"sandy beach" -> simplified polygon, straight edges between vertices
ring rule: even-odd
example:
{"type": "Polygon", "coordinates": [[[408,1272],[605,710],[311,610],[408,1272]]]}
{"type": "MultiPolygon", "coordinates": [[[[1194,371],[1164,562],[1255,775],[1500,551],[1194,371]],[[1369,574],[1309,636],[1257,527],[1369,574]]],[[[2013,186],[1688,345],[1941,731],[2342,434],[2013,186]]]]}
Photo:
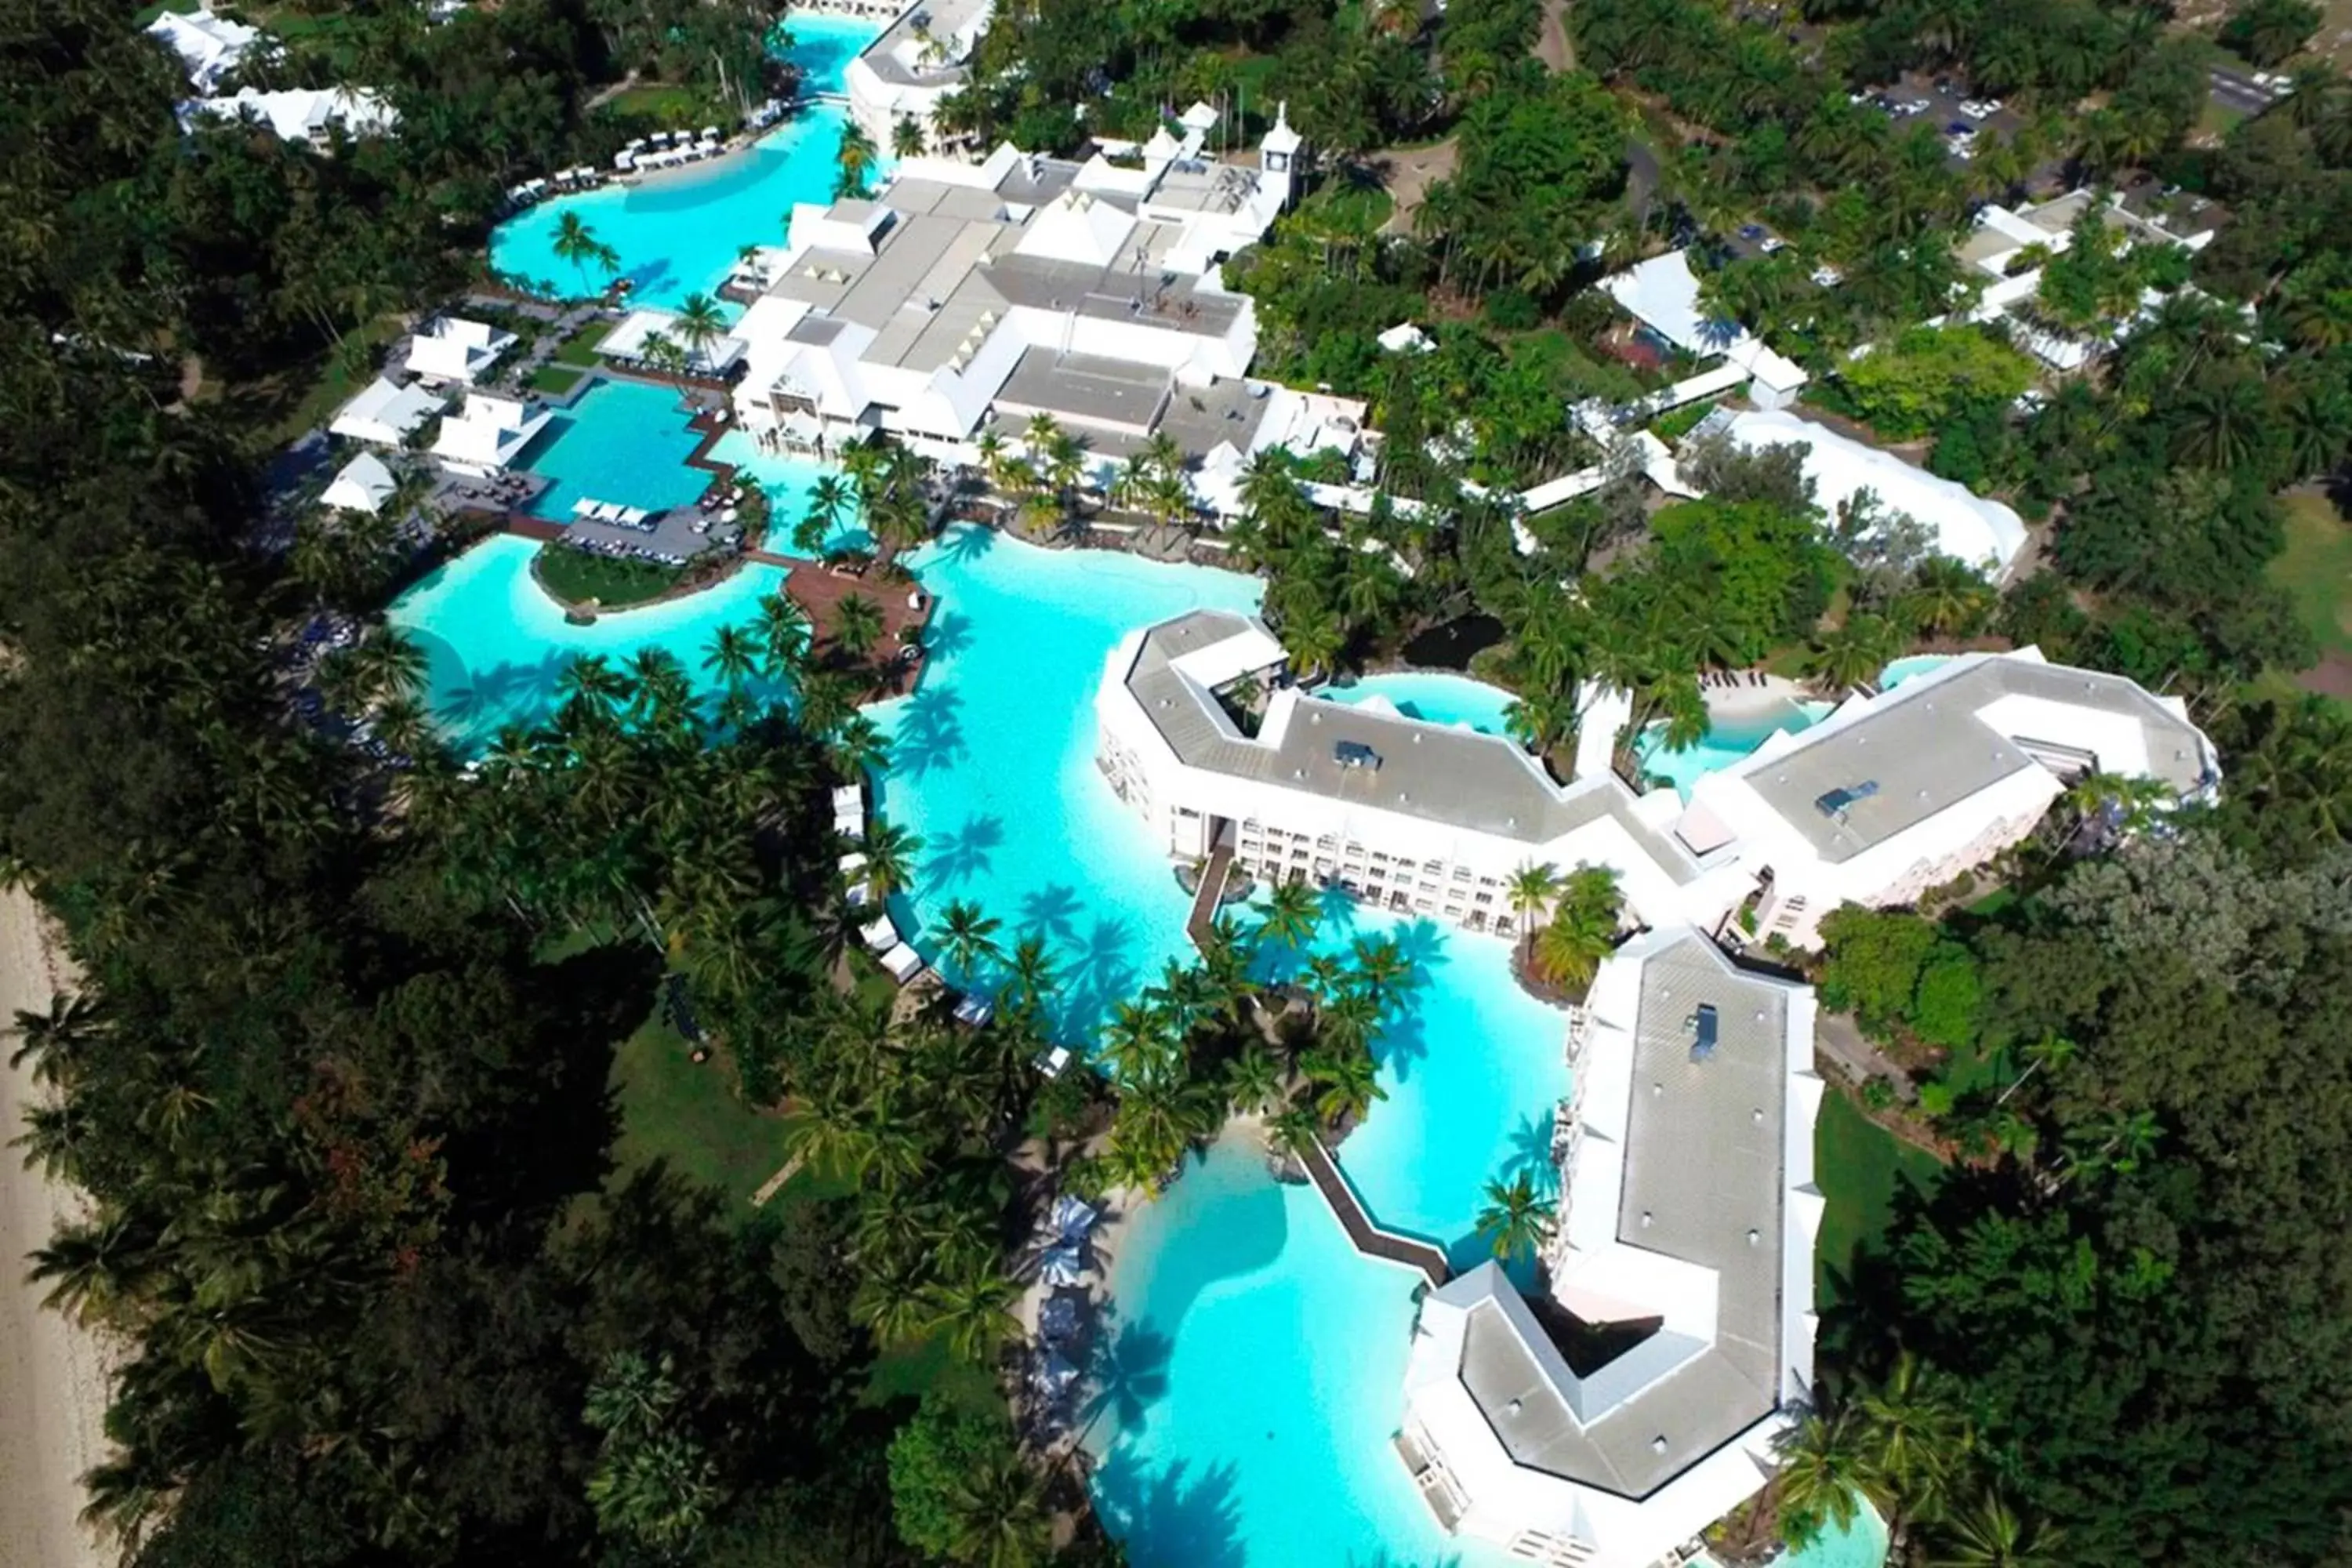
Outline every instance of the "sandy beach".
{"type": "MultiPolygon", "coordinates": [[[[21,1166],[19,1150],[0,1150],[0,1262],[12,1270],[0,1284],[0,1561],[15,1568],[101,1568],[114,1554],[78,1520],[83,1500],[79,1479],[106,1451],[101,1424],[109,1384],[104,1348],[94,1334],[40,1304],[43,1289],[23,1280],[25,1255],[45,1244],[58,1222],[75,1212],[76,1195],[21,1166]]],[[[30,895],[13,889],[0,894],[0,1027],[19,1010],[46,1010],[52,993],[52,970],[30,895]]],[[[0,1070],[0,1126],[12,1140],[20,1128],[24,1110],[39,1093],[26,1070],[0,1070]]],[[[0,1050],[0,1062],[16,1048],[12,1037],[0,1050]]]]}

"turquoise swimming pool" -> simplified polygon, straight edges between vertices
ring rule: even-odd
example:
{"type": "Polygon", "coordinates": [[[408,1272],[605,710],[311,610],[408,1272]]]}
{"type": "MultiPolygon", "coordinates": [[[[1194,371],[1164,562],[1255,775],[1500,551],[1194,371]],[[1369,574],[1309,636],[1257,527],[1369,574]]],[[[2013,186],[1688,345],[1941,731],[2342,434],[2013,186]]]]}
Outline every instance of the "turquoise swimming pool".
{"type": "Polygon", "coordinates": [[[1886,666],[1881,673],[1879,684],[1883,690],[1892,689],[1908,679],[1938,668],[1949,661],[1950,655],[1927,654],[1910,656],[1894,660],[1886,666]]]}
{"type": "MultiPolygon", "coordinates": [[[[803,95],[840,94],[845,89],[847,65],[885,30],[880,23],[861,18],[799,10],[788,11],[781,25],[791,40],[783,54],[799,69],[803,95]]],[[[772,40],[769,53],[776,53],[772,40]]]]}
{"type": "Polygon", "coordinates": [[[600,241],[614,247],[635,303],[674,309],[688,293],[714,291],[734,268],[743,245],[782,245],[786,219],[793,203],[831,199],[845,110],[835,104],[806,107],[746,153],[658,175],[635,186],[612,185],[541,203],[500,224],[490,239],[492,268],[553,297],[581,297],[604,289],[607,276],[592,267],[584,272],[554,252],[554,240],[564,214],[576,214],[600,241]]]}
{"type": "Polygon", "coordinates": [[[1830,703],[1790,701],[1768,712],[1716,722],[1696,744],[1677,752],[1663,749],[1663,724],[1653,724],[1635,750],[1646,772],[1667,778],[1685,801],[1699,778],[1743,760],[1776,731],[1798,732],[1810,726],[1831,710],[1830,703]]]}
{"type": "Polygon", "coordinates": [[[1770,1561],[1767,1568],[1884,1568],[1891,1542],[1885,1521],[1865,1501],[1850,1527],[1841,1531],[1828,1531],[1803,1549],[1785,1552],[1770,1561]]]}
{"type": "Polygon", "coordinates": [[[524,455],[519,466],[552,479],[553,484],[533,502],[533,511],[553,521],[570,522],[573,501],[583,498],[656,510],[690,504],[708,489],[711,476],[683,465],[700,439],[686,428],[688,416],[675,390],[639,382],[607,379],[588,389],[572,408],[557,413],[548,428],[524,455]]]}
{"type": "MultiPolygon", "coordinates": [[[[793,542],[793,530],[808,509],[816,480],[829,473],[841,478],[838,467],[809,456],[764,452],[752,437],[739,429],[730,431],[714,444],[710,456],[714,461],[734,465],[740,477],[748,475],[760,484],[771,502],[771,527],[764,547],[773,552],[794,557],[806,557],[793,542]]],[[[853,502],[844,512],[833,533],[826,540],[822,551],[875,548],[875,537],[863,527],[853,502]]]]}
{"type": "Polygon", "coordinates": [[[646,647],[660,647],[677,656],[705,689],[714,686],[700,668],[711,633],[721,625],[751,622],[759,599],[780,589],[784,574],[775,567],[750,564],[702,594],[603,616],[590,626],[570,626],[555,603],[532,581],[529,565],[540,544],[512,536],[496,536],[435,571],[395,600],[387,617],[421,645],[427,657],[426,705],[463,750],[480,750],[508,723],[537,723],[558,705],[556,687],[565,664],[577,654],[602,654],[617,663],[646,647]]]}
{"type": "Polygon", "coordinates": [[[1508,734],[1504,712],[1514,699],[1511,693],[1467,677],[1440,672],[1401,671],[1363,677],[1349,686],[1330,688],[1322,694],[1342,702],[1361,702],[1376,697],[1387,699],[1407,716],[1442,724],[1462,724],[1489,734],[1508,734]]]}

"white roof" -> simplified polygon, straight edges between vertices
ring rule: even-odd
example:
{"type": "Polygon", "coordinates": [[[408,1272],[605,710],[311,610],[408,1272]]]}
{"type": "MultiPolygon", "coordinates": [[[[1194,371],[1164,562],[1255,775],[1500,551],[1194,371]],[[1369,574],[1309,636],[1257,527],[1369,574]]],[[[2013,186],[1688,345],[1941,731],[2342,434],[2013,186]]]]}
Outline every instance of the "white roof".
{"type": "Polygon", "coordinates": [[[1748,334],[1738,322],[1706,319],[1700,308],[1700,285],[1687,264],[1685,252],[1677,251],[1650,259],[1602,279],[1600,287],[1631,314],[1685,352],[1707,356],[1726,352],[1748,334]]]}
{"type": "Polygon", "coordinates": [[[915,949],[908,945],[902,943],[881,954],[879,962],[894,979],[903,984],[924,968],[923,962],[915,949]]]}
{"type": "Polygon", "coordinates": [[[1286,116],[1286,101],[1278,104],[1276,121],[1261,142],[1261,152],[1281,154],[1295,153],[1303,143],[1303,138],[1289,125],[1286,116]]]}
{"type": "Polygon", "coordinates": [[[238,120],[249,112],[268,125],[280,140],[321,140],[335,124],[354,137],[390,132],[398,123],[399,115],[383,97],[371,89],[340,88],[329,89],[302,89],[270,91],[245,89],[231,96],[203,99],[182,107],[184,125],[204,119],[238,120]]]}
{"type": "Polygon", "coordinates": [[[387,467],[372,453],[362,452],[340,471],[320,497],[322,504],[333,508],[375,514],[397,489],[397,480],[387,467]]]}
{"type": "Polygon", "coordinates": [[[1384,351],[1394,353],[1426,353],[1433,349],[1434,343],[1416,324],[1407,321],[1398,324],[1378,334],[1375,340],[1384,351]]]}
{"type": "Polygon", "coordinates": [[[1040,210],[1024,228],[1015,247],[1015,254],[1107,267],[1118,259],[1122,247],[1135,226],[1133,215],[1082,191],[1069,191],[1040,210]]]}
{"type": "Polygon", "coordinates": [[[1205,131],[1214,128],[1218,123],[1219,116],[1215,108],[1202,100],[1197,100],[1178,116],[1178,122],[1190,130],[1205,131]]]}
{"type": "Polygon", "coordinates": [[[687,353],[688,367],[718,372],[745,357],[746,345],[740,338],[729,332],[699,347],[690,348],[678,328],[679,317],[672,312],[645,307],[632,311],[600,342],[596,351],[600,356],[634,360],[644,357],[646,342],[657,333],[667,337],[687,353]]]}
{"type": "Polygon", "coordinates": [[[520,401],[469,391],[462,411],[444,420],[433,448],[436,454],[462,466],[499,468],[511,464],[552,418],[552,414],[520,401]]]}
{"type": "Polygon", "coordinates": [[[420,375],[470,383],[517,341],[515,334],[467,318],[444,317],[428,323],[411,339],[406,367],[420,375]]]}
{"type": "Polygon", "coordinates": [[[163,11],[144,30],[172,48],[181,57],[192,83],[200,88],[207,88],[235,69],[261,36],[257,28],[213,15],[208,9],[184,14],[163,11]]]}
{"type": "Polygon", "coordinates": [[[418,385],[403,386],[380,375],[339,411],[330,428],[333,434],[355,439],[395,445],[445,406],[443,398],[418,385]]]}
{"type": "Polygon", "coordinates": [[[1928,473],[1897,458],[1785,410],[1734,413],[1726,425],[1730,435],[1745,447],[1796,443],[1809,447],[1803,471],[1814,486],[1818,503],[1828,512],[1865,487],[1873,490],[1884,507],[1910,515],[1934,528],[1940,552],[1999,576],[2026,542],[2026,529],[2019,514],[2004,504],[1978,497],[1959,484],[1928,473]]]}

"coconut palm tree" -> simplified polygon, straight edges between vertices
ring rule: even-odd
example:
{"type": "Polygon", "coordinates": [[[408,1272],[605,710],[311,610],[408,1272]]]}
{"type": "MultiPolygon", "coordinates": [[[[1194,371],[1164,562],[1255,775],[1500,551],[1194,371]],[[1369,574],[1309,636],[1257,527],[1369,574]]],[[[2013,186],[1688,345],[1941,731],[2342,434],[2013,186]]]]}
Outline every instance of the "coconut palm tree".
{"type": "Polygon", "coordinates": [[[1241,1115],[1256,1114],[1279,1100],[1284,1088],[1281,1065],[1261,1040],[1249,1042],[1227,1065],[1223,1081],[1224,1095],[1233,1110],[1241,1115]]]}
{"type": "Polygon", "coordinates": [[[887,898],[908,886],[912,862],[922,847],[923,840],[907,830],[878,818],[868,827],[861,848],[866,858],[866,875],[868,887],[876,898],[887,898]]]}
{"type": "Polygon", "coordinates": [[[1578,722],[1573,699],[1561,691],[1547,689],[1521,694],[1507,704],[1503,717],[1509,733],[1539,756],[1547,756],[1574,735],[1578,722]]]}
{"type": "Polygon", "coordinates": [[[853,491],[840,478],[828,473],[819,478],[811,488],[805,511],[794,529],[793,546],[812,555],[818,553],[839,529],[842,518],[855,502],[853,491]]]}
{"type": "Polygon", "coordinates": [[[892,126],[891,149],[894,157],[904,159],[923,156],[927,151],[926,137],[922,125],[912,118],[901,116],[892,126]]]}
{"type": "Polygon", "coordinates": [[[977,905],[960,900],[950,901],[942,912],[939,934],[943,956],[960,972],[969,978],[983,960],[992,963],[1002,959],[1002,950],[993,936],[1003,923],[998,919],[986,915],[977,905]]]}
{"type": "Polygon", "coordinates": [[[1777,1478],[1780,1521],[1784,1541],[1800,1549],[1830,1528],[1842,1531],[1853,1527],[1866,1495],[1874,1495],[1882,1479],[1868,1460],[1868,1448],[1858,1420],[1843,1411],[1830,1415],[1815,1411],[1784,1432],[1777,1442],[1780,1464],[1777,1478]]]}
{"type": "Polygon", "coordinates": [[[853,121],[845,120],[835,157],[837,174],[835,195],[836,199],[864,196],[867,190],[867,180],[877,162],[877,150],[870,137],[853,121]]]}
{"type": "Polygon", "coordinates": [[[1386,1089],[1378,1083],[1376,1067],[1368,1049],[1336,1049],[1320,1044],[1304,1054],[1299,1065],[1312,1092],[1315,1109],[1327,1123],[1334,1125],[1365,1116],[1374,1102],[1387,1099],[1386,1089]]]}
{"type": "Polygon", "coordinates": [[[946,1496],[948,1554],[953,1561],[981,1568],[1037,1568],[1053,1557],[1053,1521],[1042,1493],[1039,1476],[1016,1450],[1003,1446],[986,1453],[955,1478],[946,1496]]]}
{"type": "Polygon", "coordinates": [[[1476,1233],[1487,1239],[1495,1258],[1506,1263],[1518,1257],[1538,1255],[1548,1238],[1557,1213],[1556,1202],[1536,1193],[1529,1173],[1522,1169],[1507,1184],[1496,1178],[1486,1184],[1486,1203],[1475,1222],[1476,1233]]]}
{"type": "Polygon", "coordinates": [[[1262,906],[1261,933],[1295,951],[1302,951],[1313,942],[1320,920],[1321,905],[1316,888],[1303,880],[1277,883],[1267,890],[1262,906]]]}
{"type": "Polygon", "coordinates": [[[739,686],[758,671],[761,661],[761,650],[751,632],[732,625],[721,625],[711,636],[702,660],[702,668],[730,686],[739,686]]]}
{"type": "Polygon", "coordinates": [[[759,630],[772,675],[786,675],[797,668],[805,652],[811,632],[810,620],[798,604],[780,592],[764,596],[759,603],[759,630]]]}
{"type": "Polygon", "coordinates": [[[1922,563],[1913,574],[1911,584],[1896,602],[1899,613],[1921,631],[1940,636],[1965,635],[1979,626],[1996,601],[1994,592],[1980,575],[1962,563],[1948,556],[1936,555],[1922,563]]]}
{"type": "Polygon", "coordinates": [[[1560,879],[1556,869],[1548,863],[1524,862],[1505,883],[1507,903],[1521,925],[1522,963],[1532,958],[1534,934],[1537,928],[1536,914],[1548,906],[1559,891],[1560,879]]]}
{"type": "Polygon", "coordinates": [[[885,626],[883,614],[878,605],[864,595],[853,594],[845,597],[835,605],[832,638],[835,646],[854,658],[862,658],[871,652],[882,636],[885,626]]]}
{"type": "Polygon", "coordinates": [[[1019,1333],[1019,1325],[1011,1310],[1020,1287],[992,1268],[984,1268],[929,1288],[922,1293],[929,1331],[939,1334],[950,1350],[964,1360],[978,1363],[988,1362],[1005,1341],[1019,1333]]]}
{"type": "Polygon", "coordinates": [[[1345,631],[1336,616],[1318,608],[1306,615],[1286,617],[1281,631],[1282,641],[1290,661],[1304,680],[1334,669],[1346,646],[1345,631]]]}
{"type": "Polygon", "coordinates": [[[1878,616],[1857,615],[1849,616],[1842,626],[1818,634],[1804,664],[1808,676],[1829,691],[1842,693],[1874,679],[1900,646],[1889,623],[1878,616]]]}
{"type": "Polygon", "coordinates": [[[594,266],[610,277],[618,272],[618,253],[597,238],[593,231],[573,210],[561,215],[551,247],[556,257],[573,265],[585,289],[589,267],[594,266]]]}
{"type": "Polygon", "coordinates": [[[705,368],[709,368],[709,350],[725,335],[727,323],[722,308],[707,294],[698,291],[688,295],[681,300],[675,322],[676,336],[689,354],[702,358],[705,368]]]}
{"type": "Polygon", "coordinates": [[[1949,1486],[1975,1439],[1948,1383],[1908,1351],[1901,1352],[1885,1381],[1863,1395],[1857,1409],[1872,1467],[1883,1479],[1900,1512],[1910,1517],[1932,1517],[1940,1511],[1949,1486]]]}
{"type": "Polygon", "coordinates": [[[1121,1086],[1139,1085],[1166,1075],[1177,1063],[1178,1052],[1161,1016],[1151,1009],[1125,1001],[1116,1004],[1100,1038],[1097,1054],[1121,1086]]]}
{"type": "Polygon", "coordinates": [[[2021,1517],[2000,1494],[1989,1489],[1972,1503],[1951,1513],[1927,1531],[1916,1559],[1923,1568],[2063,1568],[2074,1559],[2065,1549],[2063,1531],[2021,1517]]]}
{"type": "Polygon", "coordinates": [[[861,713],[853,713],[833,731],[827,749],[835,768],[844,776],[853,779],[883,771],[887,765],[890,744],[873,721],[861,713]]]}

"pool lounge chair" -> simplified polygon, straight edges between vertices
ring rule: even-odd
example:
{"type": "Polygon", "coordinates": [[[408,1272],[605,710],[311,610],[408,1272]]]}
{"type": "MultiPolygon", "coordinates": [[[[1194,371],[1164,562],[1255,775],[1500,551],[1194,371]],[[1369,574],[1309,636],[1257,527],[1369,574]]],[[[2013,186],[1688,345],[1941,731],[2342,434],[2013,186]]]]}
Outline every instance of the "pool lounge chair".
{"type": "Polygon", "coordinates": [[[880,955],[880,964],[902,988],[910,984],[924,972],[925,966],[919,953],[909,945],[902,943],[880,955]]]}
{"type": "Polygon", "coordinates": [[[862,840],[864,828],[863,816],[854,813],[836,813],[834,821],[834,827],[836,834],[852,840],[862,840]]]}
{"type": "Polygon", "coordinates": [[[571,508],[571,514],[575,517],[593,516],[596,503],[590,499],[583,498],[574,501],[571,508]]]}
{"type": "Polygon", "coordinates": [[[854,811],[862,814],[866,805],[864,790],[861,785],[852,784],[835,787],[832,793],[832,802],[835,812],[839,815],[854,811]]]}
{"type": "Polygon", "coordinates": [[[957,1021],[977,1027],[983,1026],[992,1018],[993,1007],[992,1003],[975,994],[967,994],[961,998],[953,1011],[953,1016],[957,1021]]]}
{"type": "Polygon", "coordinates": [[[838,863],[838,871],[845,879],[853,878],[868,864],[867,857],[861,851],[853,851],[840,857],[838,863]]]}
{"type": "Polygon", "coordinates": [[[860,928],[860,940],[871,950],[879,953],[902,945],[894,922],[886,911],[877,915],[876,919],[860,928]]]}

